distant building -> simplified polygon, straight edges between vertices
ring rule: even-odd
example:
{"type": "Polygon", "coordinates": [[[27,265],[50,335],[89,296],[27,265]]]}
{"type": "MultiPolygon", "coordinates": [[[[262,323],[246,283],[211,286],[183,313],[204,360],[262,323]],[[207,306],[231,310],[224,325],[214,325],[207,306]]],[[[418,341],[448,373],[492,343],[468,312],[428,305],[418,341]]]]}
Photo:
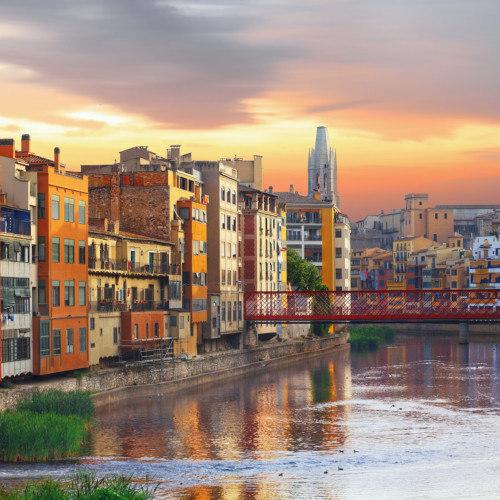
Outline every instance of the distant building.
{"type": "Polygon", "coordinates": [[[485,236],[476,238],[473,242],[473,259],[470,263],[470,268],[469,279],[471,288],[491,288],[500,289],[500,238],[496,236],[485,236]]]}
{"type": "Polygon", "coordinates": [[[337,184],[337,159],[336,152],[331,148],[328,135],[328,128],[321,126],[317,128],[315,147],[310,149],[308,157],[308,197],[312,198],[316,189],[320,192],[320,200],[329,202],[340,208],[340,203],[337,184]]]}

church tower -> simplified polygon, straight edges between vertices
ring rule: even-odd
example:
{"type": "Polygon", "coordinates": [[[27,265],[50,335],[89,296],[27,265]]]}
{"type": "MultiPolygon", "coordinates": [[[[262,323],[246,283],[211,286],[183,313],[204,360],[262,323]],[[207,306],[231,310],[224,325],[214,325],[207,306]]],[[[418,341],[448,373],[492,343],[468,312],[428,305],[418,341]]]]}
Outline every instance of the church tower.
{"type": "Polygon", "coordinates": [[[308,161],[308,197],[312,198],[315,190],[319,189],[321,200],[331,202],[339,208],[340,204],[337,187],[337,164],[336,151],[331,149],[328,135],[328,131],[326,127],[320,125],[317,129],[315,148],[309,150],[308,161]]]}

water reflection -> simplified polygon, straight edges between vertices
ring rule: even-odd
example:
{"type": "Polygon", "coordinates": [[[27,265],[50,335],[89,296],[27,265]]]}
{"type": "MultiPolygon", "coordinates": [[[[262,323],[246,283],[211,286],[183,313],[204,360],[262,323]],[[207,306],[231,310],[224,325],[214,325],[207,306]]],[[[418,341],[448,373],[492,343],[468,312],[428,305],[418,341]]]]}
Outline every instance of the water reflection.
{"type": "MultiPolygon", "coordinates": [[[[465,347],[452,340],[427,336],[399,337],[395,344],[369,354],[331,353],[281,366],[269,365],[248,378],[224,381],[215,386],[190,389],[176,395],[168,394],[136,399],[100,408],[88,455],[78,465],[95,468],[101,473],[120,472],[142,478],[152,474],[161,484],[161,495],[166,498],[201,499],[259,499],[439,498],[478,497],[495,499],[500,488],[500,458],[497,451],[500,446],[500,374],[499,343],[474,342],[465,347]]],[[[64,462],[37,467],[38,475],[55,475],[76,466],[64,462]]],[[[0,468],[0,478],[16,476],[15,468],[0,468]]]]}

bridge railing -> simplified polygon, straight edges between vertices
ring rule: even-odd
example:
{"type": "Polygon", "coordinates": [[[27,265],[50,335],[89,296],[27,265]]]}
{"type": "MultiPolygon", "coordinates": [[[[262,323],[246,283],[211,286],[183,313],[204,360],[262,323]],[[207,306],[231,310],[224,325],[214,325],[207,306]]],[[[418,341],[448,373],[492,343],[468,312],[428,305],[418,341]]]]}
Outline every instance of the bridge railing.
{"type": "Polygon", "coordinates": [[[278,321],[290,322],[330,321],[335,322],[358,321],[370,322],[409,321],[439,321],[448,322],[470,320],[500,320],[500,290],[488,289],[467,289],[463,290],[441,290],[437,291],[425,290],[403,291],[331,291],[305,292],[246,292],[244,314],[247,320],[266,322],[278,321]]]}

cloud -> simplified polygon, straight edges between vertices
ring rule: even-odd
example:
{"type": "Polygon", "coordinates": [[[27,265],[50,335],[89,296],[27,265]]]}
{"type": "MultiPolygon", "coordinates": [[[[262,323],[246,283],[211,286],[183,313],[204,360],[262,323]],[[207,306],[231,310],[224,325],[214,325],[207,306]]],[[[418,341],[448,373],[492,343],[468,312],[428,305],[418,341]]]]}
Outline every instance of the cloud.
{"type": "Polygon", "coordinates": [[[275,67],[280,61],[294,56],[293,51],[277,43],[249,43],[238,38],[239,34],[258,21],[250,9],[220,9],[220,15],[193,10],[188,13],[175,4],[150,0],[76,0],[69,2],[62,0],[26,0],[22,6],[10,4],[1,9],[3,22],[15,24],[25,33],[37,32],[37,36],[5,36],[0,47],[0,63],[14,64],[34,71],[40,84],[55,86],[66,92],[91,97],[97,101],[117,106],[131,113],[140,113],[163,123],[173,122],[178,126],[200,128],[250,120],[240,103],[243,99],[263,91],[269,83],[275,67]]]}
{"type": "Polygon", "coordinates": [[[500,62],[497,52],[500,41],[497,19],[500,15],[500,3],[496,0],[376,0],[123,0],[25,0],[21,2],[6,2],[2,7],[2,26],[7,26],[2,35],[0,47],[0,65],[11,65],[29,72],[29,81],[99,103],[103,102],[129,114],[146,116],[150,122],[185,129],[208,129],[236,123],[259,123],[259,117],[247,104],[270,95],[286,100],[291,95],[297,95],[297,101],[286,101],[298,116],[332,113],[332,121],[341,118],[343,125],[358,129],[389,126],[403,136],[412,137],[417,122],[421,133],[429,122],[473,119],[494,122],[500,121],[500,101],[497,97],[500,80],[500,62]],[[363,126],[367,105],[371,114],[368,127],[363,126]]]}
{"type": "Polygon", "coordinates": [[[500,148],[488,148],[486,149],[470,151],[465,151],[464,154],[468,155],[476,159],[480,160],[484,160],[492,162],[499,163],[500,161],[500,148]]]}

